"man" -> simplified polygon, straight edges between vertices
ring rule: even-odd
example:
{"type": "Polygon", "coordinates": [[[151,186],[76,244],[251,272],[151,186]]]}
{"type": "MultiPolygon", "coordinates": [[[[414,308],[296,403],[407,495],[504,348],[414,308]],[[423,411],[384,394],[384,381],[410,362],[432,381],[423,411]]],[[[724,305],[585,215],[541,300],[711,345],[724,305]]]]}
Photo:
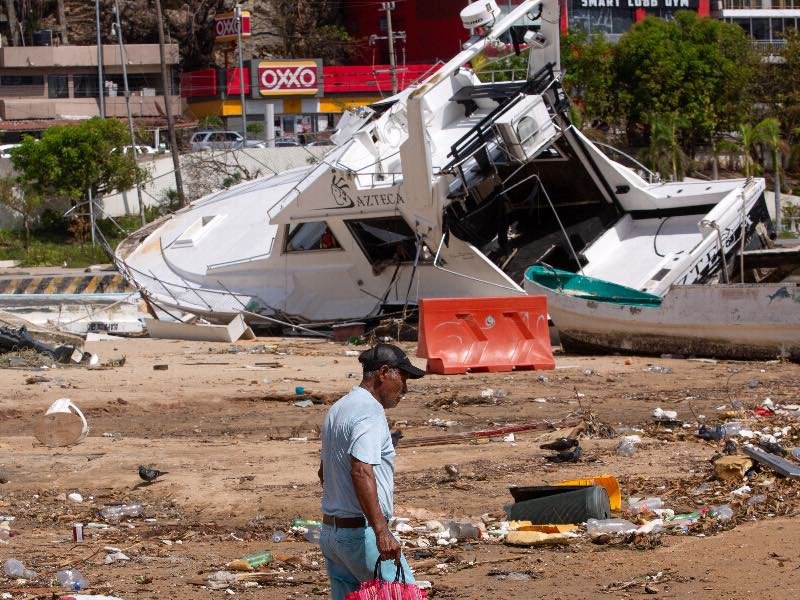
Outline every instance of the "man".
{"type": "Polygon", "coordinates": [[[322,511],[323,521],[320,542],[331,584],[331,597],[335,600],[343,600],[346,594],[358,589],[360,583],[372,579],[379,556],[381,561],[381,574],[384,580],[393,581],[401,568],[407,584],[415,581],[397,541],[389,530],[388,523],[393,514],[394,466],[395,453],[384,410],[396,406],[407,391],[406,380],[421,378],[426,372],[412,365],[406,354],[398,347],[388,344],[379,344],[358,356],[363,369],[362,382],[333,405],[326,416],[322,431],[322,450],[319,477],[323,485],[322,511]]]}

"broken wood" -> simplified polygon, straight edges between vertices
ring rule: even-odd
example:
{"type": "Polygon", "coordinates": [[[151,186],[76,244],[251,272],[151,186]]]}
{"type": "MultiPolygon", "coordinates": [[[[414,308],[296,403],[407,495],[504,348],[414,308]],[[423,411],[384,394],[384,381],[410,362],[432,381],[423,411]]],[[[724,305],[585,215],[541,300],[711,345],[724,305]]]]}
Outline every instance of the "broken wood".
{"type": "Polygon", "coordinates": [[[539,430],[550,430],[555,428],[574,427],[579,423],[575,422],[563,423],[537,422],[491,429],[473,431],[418,438],[402,438],[397,444],[405,447],[416,446],[424,446],[443,445],[457,443],[466,440],[495,437],[506,435],[510,433],[514,433],[539,430]]]}

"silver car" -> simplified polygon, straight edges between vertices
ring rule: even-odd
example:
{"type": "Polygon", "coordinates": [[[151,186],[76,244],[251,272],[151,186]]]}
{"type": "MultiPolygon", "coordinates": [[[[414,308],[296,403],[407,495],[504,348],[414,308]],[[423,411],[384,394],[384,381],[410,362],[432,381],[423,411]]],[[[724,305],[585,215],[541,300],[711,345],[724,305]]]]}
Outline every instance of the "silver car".
{"type": "Polygon", "coordinates": [[[254,140],[248,140],[245,142],[244,138],[240,133],[233,131],[198,131],[191,138],[190,143],[192,151],[215,150],[240,149],[244,147],[251,148],[263,148],[267,145],[262,141],[254,140]]]}

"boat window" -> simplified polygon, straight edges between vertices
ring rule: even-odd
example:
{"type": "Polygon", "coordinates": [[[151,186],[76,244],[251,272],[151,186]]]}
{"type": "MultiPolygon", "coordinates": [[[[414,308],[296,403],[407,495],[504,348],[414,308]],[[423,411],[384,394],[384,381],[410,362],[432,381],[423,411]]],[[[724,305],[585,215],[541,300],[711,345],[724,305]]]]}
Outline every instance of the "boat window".
{"type": "Polygon", "coordinates": [[[172,247],[176,248],[187,247],[193,247],[197,245],[211,230],[224,220],[225,215],[206,215],[199,218],[195,221],[173,242],[172,247]]]}
{"type": "Polygon", "coordinates": [[[416,254],[416,242],[414,232],[402,217],[391,217],[371,219],[346,221],[347,226],[372,265],[382,262],[414,262],[416,254]]]}
{"type": "Polygon", "coordinates": [[[285,238],[286,242],[284,248],[285,252],[300,252],[304,251],[337,249],[342,248],[325,221],[318,222],[308,222],[288,225],[285,238]]]}

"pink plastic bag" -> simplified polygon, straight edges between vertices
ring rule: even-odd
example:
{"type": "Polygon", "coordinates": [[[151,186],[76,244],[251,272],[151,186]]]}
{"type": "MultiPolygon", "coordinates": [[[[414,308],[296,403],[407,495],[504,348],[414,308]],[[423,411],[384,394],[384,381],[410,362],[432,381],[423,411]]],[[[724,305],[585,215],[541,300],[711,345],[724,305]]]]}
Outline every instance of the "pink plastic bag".
{"type": "Polygon", "coordinates": [[[388,582],[383,580],[380,575],[380,558],[376,564],[375,573],[375,577],[371,581],[362,582],[359,590],[350,593],[346,595],[345,600],[424,600],[428,597],[426,591],[422,590],[415,584],[408,584],[404,582],[405,577],[403,569],[398,566],[396,579],[392,582],[388,582]],[[399,581],[402,575],[403,581],[399,581]]]}

